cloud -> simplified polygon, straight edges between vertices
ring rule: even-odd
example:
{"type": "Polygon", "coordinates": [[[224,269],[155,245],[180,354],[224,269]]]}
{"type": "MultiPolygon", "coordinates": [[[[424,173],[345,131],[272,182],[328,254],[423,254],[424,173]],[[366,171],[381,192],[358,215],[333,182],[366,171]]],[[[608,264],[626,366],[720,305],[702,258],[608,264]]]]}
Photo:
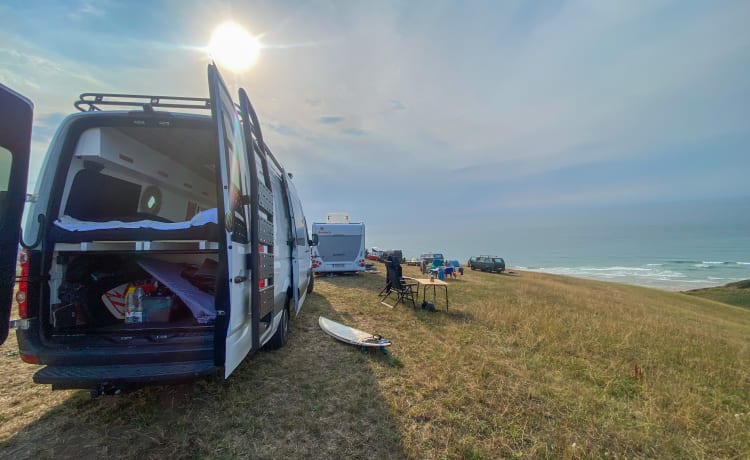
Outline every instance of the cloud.
{"type": "Polygon", "coordinates": [[[96,2],[89,0],[84,0],[75,5],[67,15],[68,18],[76,21],[80,21],[89,18],[100,18],[106,15],[106,7],[109,6],[109,2],[105,0],[97,0],[96,2]]]}
{"type": "Polygon", "coordinates": [[[54,133],[63,119],[65,118],[66,114],[59,112],[53,112],[51,113],[44,113],[35,115],[34,121],[33,134],[34,139],[39,142],[49,142],[54,133]]]}
{"type": "Polygon", "coordinates": [[[360,137],[358,136],[363,136],[367,135],[367,132],[361,129],[355,128],[346,128],[342,130],[341,129],[341,133],[346,135],[360,137]]]}
{"type": "Polygon", "coordinates": [[[345,120],[345,117],[341,116],[322,116],[324,117],[319,117],[319,122],[325,124],[336,124],[341,122],[345,120]]]}
{"type": "Polygon", "coordinates": [[[300,137],[300,135],[295,129],[288,125],[281,123],[267,122],[261,126],[270,129],[283,136],[290,137],[300,137]]]}
{"type": "MultiPolygon", "coordinates": [[[[367,171],[376,176],[399,164],[392,176],[397,194],[418,194],[437,181],[454,184],[441,205],[446,209],[464,209],[478,180],[490,191],[502,189],[514,202],[499,199],[499,206],[541,207],[545,201],[563,206],[627,196],[644,201],[664,190],[655,185],[642,188],[638,196],[626,194],[641,178],[639,170],[617,169],[618,161],[644,164],[685,147],[674,159],[682,164],[710,158],[714,147],[704,141],[748,133],[750,82],[746,77],[750,62],[745,20],[750,14],[748,2],[722,4],[562,2],[547,4],[490,2],[470,8],[454,3],[431,3],[429,8],[394,2],[376,7],[361,2],[293,4],[268,3],[251,7],[222,0],[207,0],[188,7],[156,1],[129,15],[123,5],[91,3],[96,20],[86,24],[67,21],[64,8],[0,7],[6,26],[0,33],[0,78],[32,97],[48,113],[65,112],[76,95],[87,90],[206,96],[205,57],[194,44],[204,42],[214,25],[230,14],[253,31],[263,33],[264,48],[257,65],[247,74],[224,76],[234,95],[239,87],[248,88],[275,155],[297,175],[303,193],[320,209],[333,199],[339,208],[360,208],[374,215],[378,212],[366,197],[356,193],[327,195],[320,185],[328,183],[332,173],[367,171]],[[609,165],[613,187],[582,180],[574,190],[559,178],[592,165],[609,165]],[[168,29],[152,18],[174,17],[168,29]],[[280,43],[312,44],[301,48],[273,45],[280,43]]],[[[705,163],[707,185],[700,190],[725,190],[718,177],[727,171],[727,157],[705,163]]],[[[681,174],[664,167],[646,182],[676,189],[685,185],[681,174]]],[[[734,167],[747,170],[747,160],[739,160],[734,167]]],[[[737,148],[747,152],[747,140],[737,148]]]]}
{"type": "Polygon", "coordinates": [[[400,101],[398,100],[393,99],[389,101],[391,110],[395,111],[399,111],[406,110],[407,107],[400,101]]]}
{"type": "Polygon", "coordinates": [[[306,98],[304,102],[307,106],[312,107],[318,107],[322,104],[322,100],[319,98],[306,98]]]}

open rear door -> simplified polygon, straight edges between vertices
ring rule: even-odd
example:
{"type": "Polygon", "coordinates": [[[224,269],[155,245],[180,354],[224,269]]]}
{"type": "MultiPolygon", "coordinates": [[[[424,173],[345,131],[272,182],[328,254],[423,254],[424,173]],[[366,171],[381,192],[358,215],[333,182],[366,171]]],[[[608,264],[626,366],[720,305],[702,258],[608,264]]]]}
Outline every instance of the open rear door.
{"type": "Polygon", "coordinates": [[[275,255],[277,251],[275,247],[275,212],[267,150],[263,140],[262,131],[257,116],[245,90],[240,88],[239,97],[245,143],[248,148],[249,171],[252,179],[250,184],[251,228],[253,253],[250,258],[252,292],[251,297],[252,304],[261,319],[266,318],[266,325],[272,325],[271,314],[279,312],[275,308],[275,255]]]}
{"type": "Polygon", "coordinates": [[[229,376],[245,357],[252,351],[258,347],[259,319],[257,308],[251,304],[251,274],[249,260],[254,250],[251,243],[250,232],[249,185],[254,179],[249,176],[248,156],[246,152],[244,137],[239,115],[235,109],[232,99],[216,66],[212,64],[208,68],[208,74],[212,111],[218,134],[219,158],[217,180],[221,181],[222,201],[219,205],[219,222],[223,225],[225,233],[227,281],[229,286],[229,294],[225,314],[227,324],[224,359],[225,377],[229,376]]]}
{"type": "Polygon", "coordinates": [[[31,132],[33,120],[33,105],[31,101],[0,84],[0,345],[7,339],[15,278],[16,260],[20,234],[20,222],[25,200],[30,152],[31,132]]]}

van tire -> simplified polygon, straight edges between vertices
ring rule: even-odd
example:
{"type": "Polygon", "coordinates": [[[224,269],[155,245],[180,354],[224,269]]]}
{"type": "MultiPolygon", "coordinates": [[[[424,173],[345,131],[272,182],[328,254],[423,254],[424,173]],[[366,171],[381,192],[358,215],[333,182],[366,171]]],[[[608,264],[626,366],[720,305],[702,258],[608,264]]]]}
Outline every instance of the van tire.
{"type": "Polygon", "coordinates": [[[309,294],[313,292],[314,286],[314,280],[315,278],[314,273],[311,272],[309,282],[307,288],[307,293],[309,294]]]}
{"type": "Polygon", "coordinates": [[[273,350],[280,349],[288,342],[289,328],[289,299],[282,311],[282,316],[279,324],[274,334],[268,342],[267,344],[267,348],[273,350]]]}

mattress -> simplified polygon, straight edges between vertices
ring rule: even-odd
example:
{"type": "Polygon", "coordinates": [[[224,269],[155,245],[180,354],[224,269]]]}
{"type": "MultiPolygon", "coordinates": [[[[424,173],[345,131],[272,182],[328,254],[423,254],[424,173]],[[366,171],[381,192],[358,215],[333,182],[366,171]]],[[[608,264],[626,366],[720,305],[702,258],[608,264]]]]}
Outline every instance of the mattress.
{"type": "Polygon", "coordinates": [[[168,287],[172,292],[180,298],[191,311],[198,323],[205,324],[212,320],[216,317],[216,312],[214,300],[214,296],[202,291],[181,276],[181,273],[186,267],[177,264],[155,259],[141,259],[137,261],[141,267],[161,283],[168,287]]]}
{"type": "Polygon", "coordinates": [[[218,241],[219,231],[218,225],[217,208],[212,208],[196,214],[191,220],[179,222],[165,222],[150,220],[143,220],[127,222],[117,220],[102,222],[82,221],[66,215],[56,220],[51,228],[49,237],[52,241],[64,243],[77,243],[91,241],[131,241],[184,240],[197,240],[218,241]]]}

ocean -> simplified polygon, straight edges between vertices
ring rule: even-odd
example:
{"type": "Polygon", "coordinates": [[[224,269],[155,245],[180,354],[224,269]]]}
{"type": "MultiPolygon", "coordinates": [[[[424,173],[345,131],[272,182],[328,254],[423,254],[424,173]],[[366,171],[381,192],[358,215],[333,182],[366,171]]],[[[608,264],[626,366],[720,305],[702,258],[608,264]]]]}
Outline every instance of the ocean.
{"type": "MultiPolygon", "coordinates": [[[[508,268],[541,272],[645,286],[674,291],[678,291],[717,286],[750,278],[750,200],[725,200],[638,206],[626,206],[572,211],[556,210],[537,212],[506,211],[499,216],[469,219],[449,237],[422,232],[419,239],[404,241],[407,249],[409,244],[424,251],[443,251],[447,257],[458,259],[463,265],[470,256],[488,254],[504,257],[508,268]]],[[[417,256],[419,250],[405,252],[408,257],[417,256]]]]}
{"type": "Polygon", "coordinates": [[[647,211],[631,209],[618,215],[603,210],[581,214],[575,219],[553,219],[511,228],[506,235],[506,240],[512,243],[505,250],[508,266],[520,269],[652,287],[675,291],[717,286],[750,278],[750,212],[744,204],[727,203],[706,207],[693,207],[651,208],[647,211]]]}

